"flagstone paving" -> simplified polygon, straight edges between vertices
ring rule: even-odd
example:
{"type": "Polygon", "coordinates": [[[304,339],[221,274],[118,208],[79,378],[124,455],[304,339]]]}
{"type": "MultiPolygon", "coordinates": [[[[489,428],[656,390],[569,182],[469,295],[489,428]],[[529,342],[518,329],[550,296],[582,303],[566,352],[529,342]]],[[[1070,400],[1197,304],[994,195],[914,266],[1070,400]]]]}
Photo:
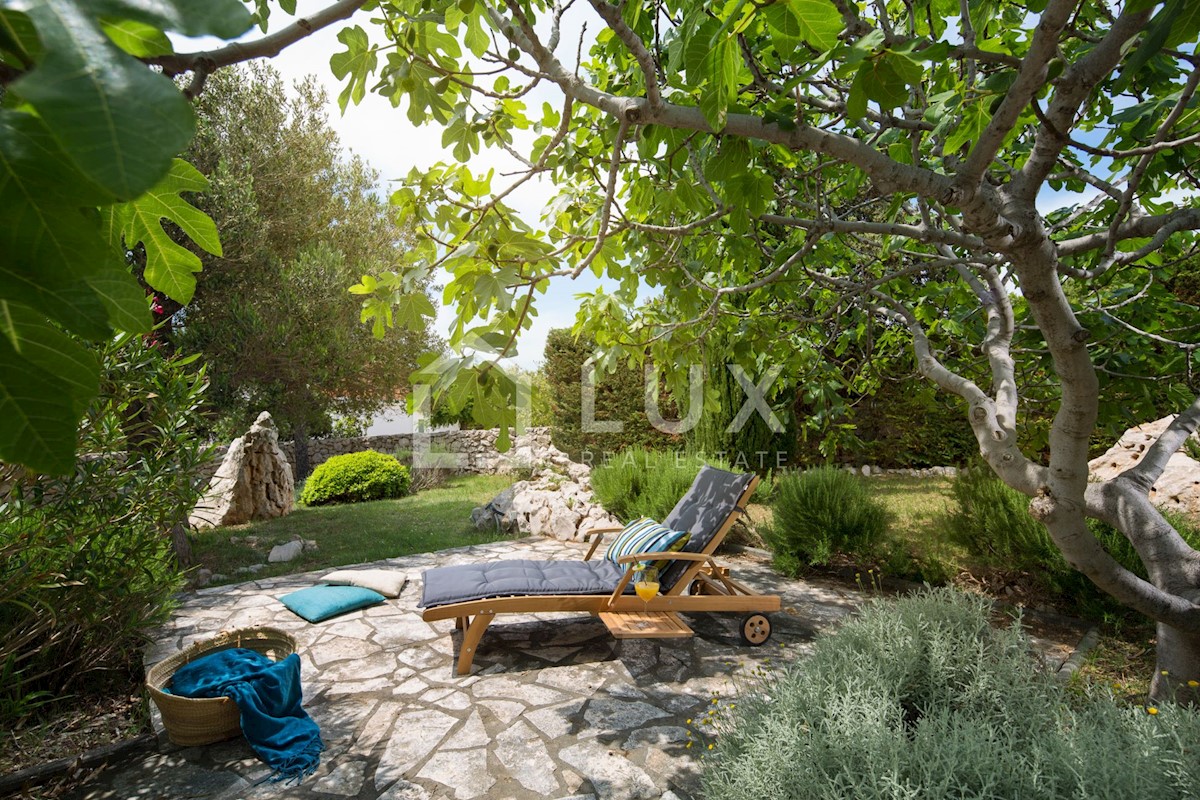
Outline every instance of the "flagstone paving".
{"type": "MultiPolygon", "coordinates": [[[[452,621],[425,623],[420,617],[421,571],[430,566],[509,558],[579,559],[585,551],[577,544],[530,538],[412,556],[370,564],[405,571],[410,578],[399,599],[317,624],[306,623],[279,604],[279,596],[315,583],[322,573],[289,576],[202,590],[186,596],[146,657],[147,666],[221,630],[260,625],[288,630],[296,638],[307,710],[319,724],[326,748],[319,771],[297,787],[268,782],[269,772],[241,738],[200,748],[179,748],[163,743],[158,752],[102,773],[77,795],[85,800],[117,798],[368,798],[382,800],[471,800],[475,798],[628,800],[687,800],[698,797],[698,762],[712,738],[700,721],[714,705],[723,707],[781,665],[808,652],[816,634],[837,624],[866,598],[863,594],[839,586],[780,578],[762,560],[746,554],[724,558],[739,579],[760,591],[782,594],[784,610],[772,616],[774,634],[766,645],[756,648],[741,645],[736,614],[684,615],[697,636],[681,640],[614,640],[599,620],[586,614],[502,615],[492,624],[479,646],[471,676],[459,677],[452,672],[459,635],[452,621]]],[[[1067,657],[1078,637],[1071,642],[1043,643],[1056,662],[1067,657]]]]}

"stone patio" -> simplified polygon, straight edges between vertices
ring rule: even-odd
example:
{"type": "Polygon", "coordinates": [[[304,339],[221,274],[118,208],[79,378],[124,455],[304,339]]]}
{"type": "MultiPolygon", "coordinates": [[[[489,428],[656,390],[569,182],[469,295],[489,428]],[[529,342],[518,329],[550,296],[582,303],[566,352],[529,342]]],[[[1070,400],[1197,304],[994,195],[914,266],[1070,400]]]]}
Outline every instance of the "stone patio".
{"type": "MultiPolygon", "coordinates": [[[[579,559],[585,553],[581,545],[531,537],[373,563],[407,572],[409,581],[399,599],[313,625],[287,611],[276,598],[315,583],[322,573],[289,576],[203,590],[186,596],[146,657],[147,666],[220,630],[267,624],[293,633],[301,659],[306,708],[320,726],[327,748],[318,772],[296,787],[267,782],[269,772],[241,738],[205,747],[177,748],[160,735],[159,751],[100,773],[77,796],[86,800],[114,798],[378,798],[382,800],[441,800],[562,798],[687,800],[698,797],[698,762],[713,738],[699,722],[716,701],[721,708],[788,661],[808,653],[814,635],[833,626],[862,602],[865,595],[836,585],[783,579],[752,554],[723,558],[738,579],[759,590],[783,595],[783,611],[772,616],[774,636],[759,649],[741,645],[736,614],[685,615],[697,636],[681,640],[614,640],[600,621],[584,613],[499,616],[482,639],[471,676],[455,677],[453,667],[458,637],[453,621],[426,623],[420,617],[421,571],[429,566],[509,558],[579,559]]],[[[1084,633],[1070,631],[1040,645],[1049,659],[1061,664],[1084,633]]]]}

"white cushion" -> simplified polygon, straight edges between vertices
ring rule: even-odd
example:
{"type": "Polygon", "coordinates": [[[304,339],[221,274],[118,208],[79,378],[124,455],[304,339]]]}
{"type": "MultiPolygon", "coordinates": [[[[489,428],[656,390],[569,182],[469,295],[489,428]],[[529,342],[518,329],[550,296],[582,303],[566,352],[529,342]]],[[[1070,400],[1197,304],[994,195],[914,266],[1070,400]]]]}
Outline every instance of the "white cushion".
{"type": "Polygon", "coordinates": [[[406,573],[393,570],[383,569],[366,569],[364,570],[339,570],[322,577],[321,582],[333,585],[351,585],[371,589],[391,599],[399,596],[407,581],[406,573]]]}

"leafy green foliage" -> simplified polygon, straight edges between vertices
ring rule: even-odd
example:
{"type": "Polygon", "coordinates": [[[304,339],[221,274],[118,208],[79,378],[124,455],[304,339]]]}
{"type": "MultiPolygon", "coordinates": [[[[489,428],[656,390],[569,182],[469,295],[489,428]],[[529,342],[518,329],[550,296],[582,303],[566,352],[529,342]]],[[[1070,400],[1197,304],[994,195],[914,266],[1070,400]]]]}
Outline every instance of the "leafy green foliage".
{"type": "Polygon", "coordinates": [[[63,360],[52,370],[28,353],[27,342],[46,342],[60,329],[97,341],[117,330],[146,332],[150,322],[143,291],[125,267],[124,252],[144,239],[157,261],[146,277],[152,286],[184,302],[190,296],[193,277],[179,274],[178,256],[169,266],[158,261],[164,250],[159,217],[179,222],[200,245],[212,250],[216,231],[196,235],[203,223],[183,204],[170,203],[154,210],[150,221],[144,193],[178,190],[166,180],[183,172],[172,160],[193,136],[195,122],[191,107],[170,79],[135,58],[170,49],[164,32],[237,37],[250,25],[250,16],[236,0],[198,4],[169,0],[149,2],[46,0],[0,9],[0,61],[11,81],[4,86],[4,107],[0,109],[0,250],[6,254],[0,269],[0,317],[21,316],[24,339],[17,338],[10,323],[0,347],[0,458],[50,472],[67,472],[74,462],[75,430],[83,407],[64,399],[94,382],[94,369],[77,356],[63,360]]]}
{"type": "Polygon", "coordinates": [[[684,495],[704,462],[697,458],[676,453],[653,451],[640,448],[629,448],[611,457],[592,470],[591,481],[596,498],[607,511],[626,522],[645,516],[661,522],[684,495]]]}
{"type": "Polygon", "coordinates": [[[0,627],[6,632],[0,643],[0,671],[9,676],[0,687],[0,708],[19,709],[21,699],[43,691],[60,698],[100,672],[139,668],[147,627],[163,619],[183,578],[171,548],[171,529],[185,520],[204,488],[199,473],[210,454],[194,430],[205,382],[203,370],[195,370],[193,358],[167,358],[160,349],[143,344],[141,336],[125,335],[87,354],[101,365],[96,398],[87,410],[79,432],[81,447],[88,455],[78,458],[71,474],[58,478],[9,472],[16,486],[0,505],[0,627]]]}
{"type": "MultiPolygon", "coordinates": [[[[1033,462],[1046,463],[1048,409],[1056,409],[1068,375],[1083,394],[1094,394],[1091,368],[1064,371],[1061,350],[1085,341],[1102,389],[1096,414],[1079,412],[1081,436],[1188,406],[1197,395],[1197,313],[1170,296],[1165,284],[1194,251],[1199,220],[1190,207],[1200,122],[1188,80],[1198,18],[1187,2],[1125,4],[1116,11],[1083,4],[972,2],[964,12],[952,2],[846,4],[817,0],[714,4],[669,0],[599,9],[603,24],[578,64],[558,56],[550,37],[571,27],[572,11],[537,2],[515,8],[435,0],[383,4],[385,47],[357,35],[334,57],[350,98],[364,86],[399,105],[414,123],[437,122],[455,162],[411,172],[392,197],[398,211],[422,233],[406,262],[410,272],[449,271],[443,297],[460,311],[448,344],[457,355],[439,375],[438,390],[469,386],[477,412],[512,422],[495,383],[457,376],[513,351],[551,281],[591,272],[603,287],[581,295],[577,332],[595,339],[600,364],[656,363],[675,395],[709,342],[728,343],[731,358],[754,375],[773,365],[802,393],[800,422],[827,458],[855,437],[843,414],[882,380],[870,366],[916,343],[929,353],[914,363],[950,390],[989,399],[1013,386],[1022,399],[1003,421],[1033,462]],[[534,226],[506,204],[512,187],[534,177],[551,182],[557,191],[534,226]],[[522,163],[511,180],[471,170],[472,158],[484,148],[519,150],[522,163]],[[528,101],[533,76],[562,95],[539,106],[528,101]]],[[[382,329],[406,289],[403,271],[363,284],[365,318],[382,329]]],[[[959,453],[965,435],[930,453],[959,453]]]]}
{"type": "MultiPolygon", "coordinates": [[[[551,415],[551,435],[555,446],[567,453],[575,460],[598,463],[609,454],[620,453],[628,448],[660,449],[677,443],[679,438],[658,431],[650,424],[645,411],[643,370],[617,365],[608,373],[595,372],[594,422],[622,425],[620,432],[602,432],[585,429],[582,394],[582,368],[595,354],[595,343],[587,337],[575,337],[568,329],[553,329],[547,337],[543,367],[551,415]]],[[[670,400],[663,399],[664,417],[671,417],[670,400]]]]}
{"type": "Polygon", "coordinates": [[[763,536],[773,551],[776,565],[786,573],[797,574],[807,565],[827,564],[838,551],[868,554],[881,541],[890,523],[890,515],[856,475],[831,467],[820,467],[802,472],[787,473],[778,478],[773,503],[774,520],[763,536]]]}
{"type": "Polygon", "coordinates": [[[1064,685],[1038,670],[1029,654],[1030,643],[1016,624],[1001,630],[989,626],[990,606],[985,599],[944,590],[928,590],[898,601],[875,601],[834,633],[818,639],[811,655],[737,704],[736,715],[705,763],[702,779],[706,796],[743,800],[800,800],[804,798],[991,798],[1130,797],[1187,798],[1200,791],[1200,763],[1189,753],[1200,735],[1200,712],[1163,702],[1152,716],[1144,708],[1122,706],[1104,689],[1078,699],[1064,685]]]}
{"type": "MultiPolygon", "coordinates": [[[[825,414],[831,427],[824,433],[811,432],[800,446],[797,458],[801,464],[818,464],[827,460],[854,465],[868,464],[888,468],[915,468],[964,464],[978,453],[978,445],[970,429],[964,425],[961,401],[942,393],[900,364],[887,362],[874,365],[878,377],[860,393],[843,389],[831,396],[805,391],[801,413],[825,414]],[[825,403],[838,404],[831,409],[825,403]]],[[[1035,429],[1044,441],[1045,427],[1039,427],[1035,429]]]]}
{"type": "MultiPolygon", "coordinates": [[[[1144,579],[1148,579],[1148,572],[1129,539],[1118,530],[1100,520],[1088,519],[1088,525],[1090,530],[1106,550],[1125,568],[1144,579]]],[[[1192,549],[1200,549],[1200,523],[1195,518],[1176,512],[1163,509],[1163,516],[1192,549]]],[[[1079,592],[1087,591],[1092,588],[1079,576],[1075,575],[1074,583],[1080,585],[1079,592]]]]}
{"type": "MultiPolygon", "coordinates": [[[[783,432],[775,434],[759,413],[755,413],[737,430],[730,430],[731,425],[746,399],[745,393],[730,372],[720,350],[710,347],[706,392],[718,395],[716,404],[705,408],[696,425],[687,435],[688,449],[693,452],[704,453],[731,464],[735,469],[763,473],[791,465],[795,454],[797,438],[794,413],[773,409],[786,426],[783,432]]],[[[786,401],[796,395],[795,387],[775,387],[778,395],[786,401]]]]}
{"type": "MultiPolygon", "coordinates": [[[[961,470],[951,486],[956,505],[941,521],[941,527],[948,537],[962,545],[984,565],[1027,572],[1044,588],[1076,602],[1082,609],[1104,613],[1112,611],[1094,585],[1069,565],[1051,538],[1045,526],[1028,514],[1029,498],[1005,485],[987,466],[977,461],[970,469],[961,470]]],[[[1127,536],[1100,520],[1087,519],[1088,527],[1101,545],[1122,567],[1144,579],[1148,579],[1148,571],[1127,536]]],[[[1185,515],[1163,510],[1165,518],[1192,548],[1200,548],[1200,525],[1185,515]]]]}
{"type": "Polygon", "coordinates": [[[299,501],[312,506],[336,503],[350,503],[401,497],[408,491],[410,480],[409,471],[394,457],[371,450],[335,456],[320,464],[306,480],[299,501]]]}
{"type": "Polygon", "coordinates": [[[208,182],[191,164],[176,158],[169,172],[161,181],[134,201],[109,208],[105,214],[110,245],[120,246],[122,242],[142,242],[146,253],[144,280],[180,304],[191,302],[196,283],[195,273],[201,272],[201,259],[188,249],[172,240],[162,226],[163,220],[169,220],[179,227],[198,247],[218,257],[222,251],[216,227],[212,219],[182,199],[180,192],[203,192],[209,188],[208,182]]]}

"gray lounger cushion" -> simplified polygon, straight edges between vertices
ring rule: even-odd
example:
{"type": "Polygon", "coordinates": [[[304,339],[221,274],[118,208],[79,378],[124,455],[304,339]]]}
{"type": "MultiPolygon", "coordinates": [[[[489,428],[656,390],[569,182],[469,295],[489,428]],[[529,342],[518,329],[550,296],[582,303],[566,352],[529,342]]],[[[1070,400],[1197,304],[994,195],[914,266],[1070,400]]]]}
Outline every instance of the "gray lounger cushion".
{"type": "Polygon", "coordinates": [[[625,570],[604,559],[592,561],[551,561],[515,560],[459,565],[429,569],[424,572],[422,607],[427,608],[449,604],[498,597],[540,595],[604,595],[612,593],[625,570]]]}
{"type": "MultiPolygon", "coordinates": [[[[753,474],[732,473],[706,465],[702,467],[690,488],[664,520],[663,525],[674,530],[687,530],[691,534],[683,552],[702,553],[736,506],[737,500],[753,478],[753,474]]],[[[664,591],[673,586],[688,566],[687,562],[675,561],[661,574],[660,581],[664,591]]]]}

